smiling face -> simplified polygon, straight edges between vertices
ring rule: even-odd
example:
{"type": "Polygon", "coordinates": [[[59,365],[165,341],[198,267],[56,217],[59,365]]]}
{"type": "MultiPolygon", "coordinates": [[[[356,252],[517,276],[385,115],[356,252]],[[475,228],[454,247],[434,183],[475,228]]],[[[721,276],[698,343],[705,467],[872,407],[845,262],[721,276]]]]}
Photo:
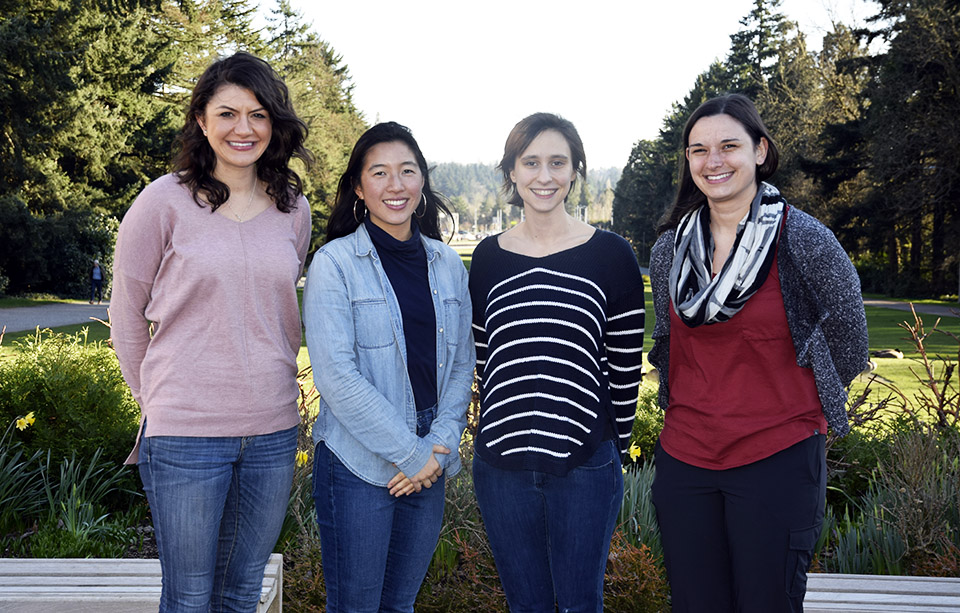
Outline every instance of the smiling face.
{"type": "Polygon", "coordinates": [[[408,240],[412,235],[410,219],[422,201],[423,176],[414,154],[405,143],[397,141],[376,144],[365,154],[359,184],[355,189],[356,196],[364,201],[372,222],[398,240],[408,240]]]}
{"type": "Polygon", "coordinates": [[[522,200],[527,213],[536,213],[549,214],[555,211],[563,212],[563,204],[576,174],[572,163],[570,146],[562,134],[556,130],[548,129],[540,133],[516,159],[513,168],[510,172],[510,179],[515,183],[518,194],[522,200]]]}
{"type": "Polygon", "coordinates": [[[710,207],[723,206],[735,209],[749,207],[757,191],[756,171],[758,165],[763,164],[767,151],[767,140],[761,137],[760,142],[755,144],[741,123],[729,115],[720,114],[703,117],[696,122],[690,131],[686,155],[693,181],[705,196],[710,207]]]}
{"type": "Polygon", "coordinates": [[[267,111],[250,90],[228,83],[221,86],[211,98],[204,109],[203,116],[196,118],[216,156],[217,163],[214,174],[254,166],[268,146],[272,135],[272,122],[267,111]]]}

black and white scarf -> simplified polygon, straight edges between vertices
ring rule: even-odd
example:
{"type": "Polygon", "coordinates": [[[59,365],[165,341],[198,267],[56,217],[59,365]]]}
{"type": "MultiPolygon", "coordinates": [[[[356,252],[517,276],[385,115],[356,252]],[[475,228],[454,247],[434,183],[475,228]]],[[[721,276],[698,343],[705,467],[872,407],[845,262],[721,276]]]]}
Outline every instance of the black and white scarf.
{"type": "Polygon", "coordinates": [[[732,250],[719,274],[712,276],[714,245],[709,228],[709,210],[706,204],[684,216],[676,229],[673,263],[670,272],[669,289],[675,312],[690,327],[726,321],[736,314],[765,281],[772,263],[784,213],[787,204],[776,188],[766,183],[761,183],[748,213],[740,223],[732,250]]]}

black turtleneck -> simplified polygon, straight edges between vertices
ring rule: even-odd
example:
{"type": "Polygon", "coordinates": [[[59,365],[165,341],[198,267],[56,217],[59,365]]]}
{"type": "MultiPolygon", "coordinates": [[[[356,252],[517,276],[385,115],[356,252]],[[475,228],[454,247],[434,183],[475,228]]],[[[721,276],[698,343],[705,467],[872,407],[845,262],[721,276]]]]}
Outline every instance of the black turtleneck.
{"type": "Polygon", "coordinates": [[[411,218],[412,237],[404,242],[398,240],[374,224],[368,214],[364,223],[378,254],[384,270],[397,297],[401,313],[406,347],[408,376],[412,385],[417,411],[432,407],[437,404],[436,351],[437,340],[436,319],[429,283],[426,253],[418,224],[411,218]]]}

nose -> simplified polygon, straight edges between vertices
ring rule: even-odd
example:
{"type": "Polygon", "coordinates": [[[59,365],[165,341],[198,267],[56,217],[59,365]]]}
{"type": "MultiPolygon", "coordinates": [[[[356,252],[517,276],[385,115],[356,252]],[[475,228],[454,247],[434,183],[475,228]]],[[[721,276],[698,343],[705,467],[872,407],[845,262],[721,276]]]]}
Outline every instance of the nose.
{"type": "Polygon", "coordinates": [[[399,175],[395,173],[391,173],[389,176],[387,186],[389,190],[394,191],[398,191],[402,190],[403,186],[399,175]]]}
{"type": "Polygon", "coordinates": [[[549,166],[543,163],[540,167],[537,177],[538,182],[546,184],[551,182],[552,178],[550,174],[549,166]]]}
{"type": "Polygon", "coordinates": [[[721,165],[723,160],[723,156],[719,149],[710,148],[708,151],[707,164],[710,167],[716,167],[721,165]]]}
{"type": "Polygon", "coordinates": [[[252,132],[249,119],[244,115],[241,114],[239,117],[234,130],[238,134],[247,134],[252,132]]]}

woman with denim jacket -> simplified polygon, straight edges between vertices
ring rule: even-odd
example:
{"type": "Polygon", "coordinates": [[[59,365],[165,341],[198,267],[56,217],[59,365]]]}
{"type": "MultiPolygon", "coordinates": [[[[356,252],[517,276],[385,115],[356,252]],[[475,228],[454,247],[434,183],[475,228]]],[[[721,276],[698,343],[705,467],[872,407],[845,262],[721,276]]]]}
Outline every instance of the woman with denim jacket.
{"type": "Polygon", "coordinates": [[[304,317],[309,354],[321,400],[313,432],[315,451],[313,481],[327,595],[327,611],[411,611],[439,537],[444,505],[444,479],[460,470],[459,444],[466,422],[475,358],[470,327],[472,313],[465,268],[457,253],[440,240],[439,213],[448,210],[430,187],[426,161],[408,128],[391,122],[376,125],[359,138],[339,183],[336,204],[328,222],[327,241],[313,257],[304,294],[304,317]]]}

